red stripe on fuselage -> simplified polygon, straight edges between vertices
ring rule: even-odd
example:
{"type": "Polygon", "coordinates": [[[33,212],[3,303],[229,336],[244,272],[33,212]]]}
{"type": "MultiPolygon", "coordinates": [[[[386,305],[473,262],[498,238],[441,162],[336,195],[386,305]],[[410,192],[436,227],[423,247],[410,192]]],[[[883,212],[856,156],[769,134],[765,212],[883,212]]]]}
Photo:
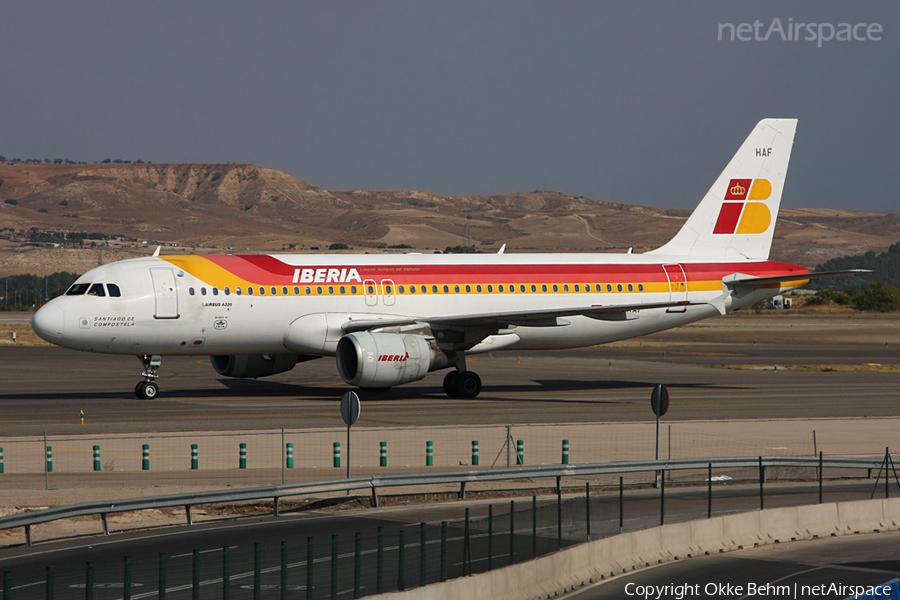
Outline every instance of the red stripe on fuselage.
{"type": "MultiPolygon", "coordinates": [[[[340,264],[291,265],[268,255],[233,256],[223,255],[212,255],[203,257],[241,278],[259,285],[291,285],[297,269],[356,269],[363,279],[381,280],[390,279],[396,284],[442,284],[557,283],[586,284],[591,283],[668,282],[662,264],[515,264],[389,265],[355,265],[351,262],[340,264]]],[[[689,281],[711,281],[735,273],[761,277],[774,276],[796,273],[800,276],[809,272],[806,268],[782,262],[766,261],[765,262],[681,263],[689,281]]]]}

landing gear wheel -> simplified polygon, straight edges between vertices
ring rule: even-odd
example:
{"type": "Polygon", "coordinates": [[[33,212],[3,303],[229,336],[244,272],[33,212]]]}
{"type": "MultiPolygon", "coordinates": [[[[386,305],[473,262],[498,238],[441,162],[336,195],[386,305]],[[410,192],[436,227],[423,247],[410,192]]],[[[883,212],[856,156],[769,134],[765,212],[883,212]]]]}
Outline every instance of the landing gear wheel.
{"type": "Polygon", "coordinates": [[[136,396],[140,399],[154,399],[158,393],[158,386],[153,382],[140,382],[135,389],[136,396]]]}
{"type": "Polygon", "coordinates": [[[443,383],[443,388],[448,397],[453,398],[459,397],[458,390],[459,372],[455,370],[450,370],[445,376],[443,383]]]}
{"type": "Polygon", "coordinates": [[[470,399],[477,397],[482,389],[482,383],[480,378],[475,372],[467,371],[459,374],[458,380],[456,386],[458,397],[470,399]]]}
{"type": "Polygon", "coordinates": [[[158,393],[158,387],[154,381],[158,376],[158,372],[161,362],[162,357],[159,355],[140,355],[137,357],[141,362],[144,369],[142,373],[144,380],[138,383],[135,388],[135,394],[138,399],[154,399],[158,393]]]}

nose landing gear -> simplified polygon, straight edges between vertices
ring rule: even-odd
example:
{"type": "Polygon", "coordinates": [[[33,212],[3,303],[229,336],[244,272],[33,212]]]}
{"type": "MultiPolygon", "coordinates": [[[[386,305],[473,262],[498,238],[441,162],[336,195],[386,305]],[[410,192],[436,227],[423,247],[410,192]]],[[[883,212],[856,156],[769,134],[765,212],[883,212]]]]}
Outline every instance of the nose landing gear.
{"type": "Polygon", "coordinates": [[[161,355],[142,355],[137,357],[142,362],[144,369],[142,375],[145,379],[137,384],[135,388],[135,394],[138,399],[154,399],[158,393],[158,386],[154,380],[158,378],[158,370],[161,364],[161,355]]]}

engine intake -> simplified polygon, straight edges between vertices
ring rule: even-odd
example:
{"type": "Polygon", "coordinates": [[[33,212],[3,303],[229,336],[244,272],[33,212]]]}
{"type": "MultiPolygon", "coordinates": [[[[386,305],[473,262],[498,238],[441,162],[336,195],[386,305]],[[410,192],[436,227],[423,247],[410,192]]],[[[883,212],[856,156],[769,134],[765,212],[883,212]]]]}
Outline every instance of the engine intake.
{"type": "Polygon", "coordinates": [[[213,367],[219,374],[230,377],[243,378],[255,378],[267,376],[291,370],[298,362],[303,360],[299,354],[273,354],[271,355],[220,355],[210,356],[213,367]]]}
{"type": "Polygon", "coordinates": [[[456,365],[456,356],[452,353],[447,353],[439,349],[432,338],[411,334],[358,332],[343,336],[337,344],[336,359],[339,372],[342,378],[346,383],[364,388],[385,388],[421,380],[428,372],[456,365]]]}

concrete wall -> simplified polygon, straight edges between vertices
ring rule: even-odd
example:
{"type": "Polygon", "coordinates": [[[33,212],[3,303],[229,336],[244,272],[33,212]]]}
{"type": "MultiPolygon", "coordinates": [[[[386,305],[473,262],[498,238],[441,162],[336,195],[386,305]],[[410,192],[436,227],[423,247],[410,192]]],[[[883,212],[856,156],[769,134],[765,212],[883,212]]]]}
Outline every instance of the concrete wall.
{"type": "Polygon", "coordinates": [[[737,514],[663,526],[619,535],[583,544],[534,560],[489,572],[407,591],[381,595],[391,600],[534,600],[552,598],[563,593],[600,580],[652,565],[694,556],[724,552],[746,547],[796,540],[900,529],[900,498],[780,508],[737,514]]]}

